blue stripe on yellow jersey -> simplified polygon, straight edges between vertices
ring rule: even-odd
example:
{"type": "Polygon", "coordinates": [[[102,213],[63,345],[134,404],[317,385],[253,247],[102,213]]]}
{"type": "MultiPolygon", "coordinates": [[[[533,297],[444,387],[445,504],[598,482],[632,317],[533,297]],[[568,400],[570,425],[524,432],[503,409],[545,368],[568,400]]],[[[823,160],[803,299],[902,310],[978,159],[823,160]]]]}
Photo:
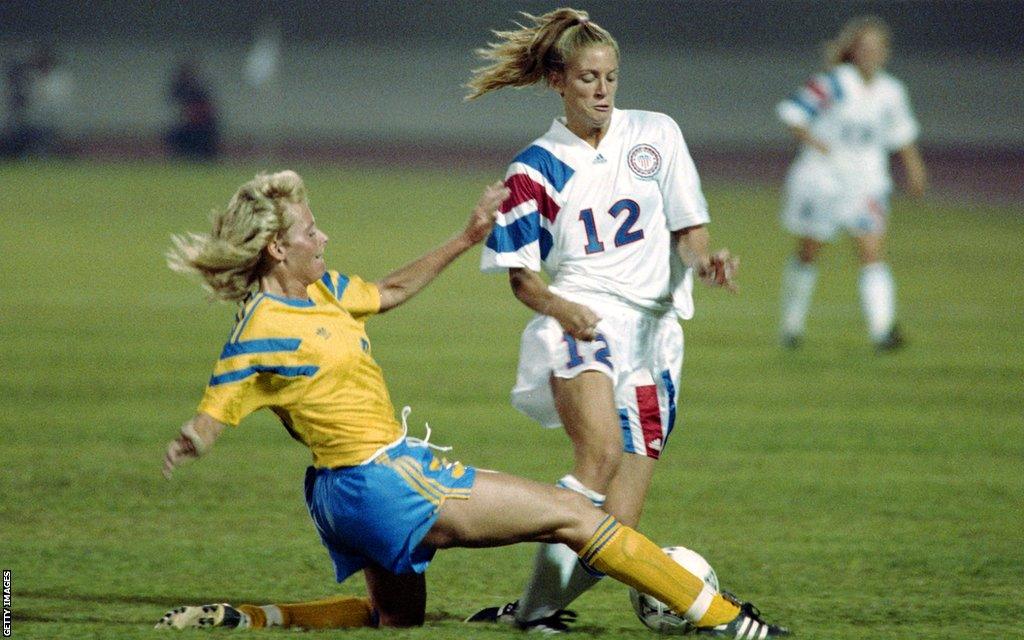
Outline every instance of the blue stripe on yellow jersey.
{"type": "Polygon", "coordinates": [[[322,276],[321,281],[327,289],[335,298],[340,300],[344,295],[347,286],[349,282],[348,276],[328,271],[322,276]]]}
{"type": "Polygon", "coordinates": [[[395,441],[402,434],[379,367],[373,359],[364,326],[367,318],[379,311],[380,299],[377,287],[354,276],[350,278],[332,271],[307,289],[308,299],[296,299],[258,293],[242,307],[228,343],[223,348],[198,410],[222,422],[236,426],[245,416],[260,408],[271,408],[295,438],[310,448],[315,467],[350,466],[364,462],[378,449],[395,441]]]}
{"type": "Polygon", "coordinates": [[[286,339],[268,339],[254,340],[230,342],[226,343],[220,357],[222,359],[249,353],[259,353],[289,351],[296,351],[301,343],[301,340],[297,339],[288,338],[286,339]]]}
{"type": "Polygon", "coordinates": [[[229,383],[241,380],[249,376],[261,373],[271,373],[282,377],[311,376],[316,374],[319,368],[315,366],[286,366],[255,365],[244,368],[230,371],[217,375],[212,376],[209,382],[209,386],[215,386],[229,383]]]}
{"type": "Polygon", "coordinates": [[[249,320],[264,297],[261,292],[244,302],[236,320],[236,324],[233,330],[229,341],[237,341],[238,337],[244,330],[249,320]]]}

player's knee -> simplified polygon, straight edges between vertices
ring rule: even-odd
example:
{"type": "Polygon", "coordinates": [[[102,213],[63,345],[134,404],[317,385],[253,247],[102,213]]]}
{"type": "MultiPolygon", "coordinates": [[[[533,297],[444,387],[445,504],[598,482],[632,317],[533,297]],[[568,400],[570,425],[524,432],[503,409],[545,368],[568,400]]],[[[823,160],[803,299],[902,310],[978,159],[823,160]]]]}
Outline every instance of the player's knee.
{"type": "Polygon", "coordinates": [[[579,466],[586,472],[585,476],[603,478],[605,484],[614,476],[623,458],[622,444],[621,439],[605,439],[599,442],[589,443],[581,453],[579,462],[579,466]]]}
{"type": "Polygon", "coordinates": [[[581,548],[589,538],[598,522],[607,515],[601,511],[586,497],[573,491],[559,491],[554,506],[562,516],[560,525],[555,533],[557,541],[567,545],[575,550],[581,548]]]}

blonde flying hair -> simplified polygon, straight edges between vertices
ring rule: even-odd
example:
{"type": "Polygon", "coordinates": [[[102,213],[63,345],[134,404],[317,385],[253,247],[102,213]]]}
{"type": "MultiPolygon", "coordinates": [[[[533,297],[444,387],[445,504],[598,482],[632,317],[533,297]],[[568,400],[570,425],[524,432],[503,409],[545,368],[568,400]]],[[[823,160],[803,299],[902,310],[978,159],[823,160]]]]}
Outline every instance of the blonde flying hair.
{"type": "Polygon", "coordinates": [[[306,189],[300,176],[292,170],[269,174],[259,174],[252,180],[240,186],[224,210],[216,210],[211,213],[212,231],[208,234],[190,233],[172,236],[173,247],[166,254],[168,265],[173,271],[190,275],[198,275],[213,298],[226,301],[241,301],[258,289],[260,279],[274,265],[264,250],[272,240],[284,234],[294,221],[286,213],[286,205],[307,203],[306,189]]]}
{"type": "Polygon", "coordinates": [[[840,64],[852,62],[853,51],[863,34],[869,31],[874,31],[878,33],[885,39],[886,43],[891,43],[892,33],[886,22],[877,16],[863,16],[851,19],[843,27],[837,37],[825,43],[825,49],[826,67],[832,67],[840,64]]]}
{"type": "Polygon", "coordinates": [[[524,87],[548,79],[551,73],[564,71],[567,62],[581,49],[595,45],[609,45],[619,54],[618,44],[609,32],[590,20],[587,12],[568,8],[559,8],[538,17],[522,11],[522,14],[533,26],[514,23],[520,28],[510,31],[493,31],[500,41],[475,50],[476,55],[492,64],[473,70],[473,77],[465,86],[471,90],[466,99],[475,99],[489,92],[506,87],[524,87]]]}

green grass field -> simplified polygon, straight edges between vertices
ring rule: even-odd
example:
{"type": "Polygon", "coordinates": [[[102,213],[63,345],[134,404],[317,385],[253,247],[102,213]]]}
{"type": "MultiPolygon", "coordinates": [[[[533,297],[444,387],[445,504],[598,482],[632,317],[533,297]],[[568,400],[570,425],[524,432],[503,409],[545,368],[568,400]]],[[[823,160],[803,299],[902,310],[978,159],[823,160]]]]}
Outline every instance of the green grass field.
{"type": "MultiPolygon", "coordinates": [[[[1019,609],[1024,581],[1024,275],[1024,218],[1019,210],[896,200],[890,248],[908,349],[878,357],[866,343],[856,290],[857,269],[850,246],[839,243],[825,256],[804,350],[785,353],[775,343],[776,284],[791,243],[776,226],[777,192],[768,188],[707,183],[715,241],[742,256],[741,293],[698,290],[698,316],[685,325],[687,348],[677,428],[656,477],[641,528],[657,542],[694,547],[712,561],[725,587],[757,603],[769,618],[792,626],[801,637],[832,640],[892,638],[943,639],[1024,637],[1019,609]]],[[[158,473],[165,444],[193,410],[232,321],[232,307],[207,302],[197,285],[168,271],[162,258],[172,232],[206,229],[206,215],[258,166],[0,165],[6,227],[0,236],[4,297],[0,310],[4,370],[0,424],[0,566],[12,572],[13,635],[17,638],[165,638],[150,628],[166,609],[183,603],[286,601],[364,592],[360,577],[338,586],[300,497],[307,455],[269,415],[255,415],[225,436],[208,458],[185,468],[168,484],[158,473]]],[[[412,405],[414,426],[429,420],[435,436],[465,462],[551,482],[565,472],[571,454],[564,434],[539,430],[508,405],[521,328],[529,316],[500,277],[480,275],[474,251],[410,304],[368,325],[396,406],[412,405]]],[[[318,221],[331,238],[328,256],[331,267],[373,279],[418,255],[456,231],[490,175],[298,167],[306,175],[318,221]]],[[[521,545],[502,549],[442,551],[429,571],[428,627],[384,634],[391,638],[510,638],[508,628],[462,626],[460,616],[519,595],[533,550],[521,545]]],[[[576,602],[582,633],[607,638],[649,638],[628,604],[625,588],[608,579],[576,602]]],[[[381,638],[381,632],[365,630],[330,636],[381,638]]],[[[278,630],[273,638],[314,636],[278,630]]]]}

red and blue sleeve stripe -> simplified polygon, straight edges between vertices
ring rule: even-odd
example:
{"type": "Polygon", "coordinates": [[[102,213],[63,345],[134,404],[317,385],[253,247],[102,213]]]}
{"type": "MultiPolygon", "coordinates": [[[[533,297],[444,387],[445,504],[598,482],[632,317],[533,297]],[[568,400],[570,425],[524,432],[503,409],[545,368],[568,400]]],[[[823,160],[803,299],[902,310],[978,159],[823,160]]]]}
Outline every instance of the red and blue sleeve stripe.
{"type": "Polygon", "coordinates": [[[538,145],[531,145],[517,155],[512,163],[521,163],[534,169],[544,177],[556,192],[561,192],[565,185],[574,174],[574,170],[548,150],[538,145]]]}
{"type": "Polygon", "coordinates": [[[790,101],[806,112],[809,117],[814,118],[823,110],[843,99],[843,91],[835,70],[825,74],[821,74],[812,78],[800,89],[790,97],[790,101]]]}

